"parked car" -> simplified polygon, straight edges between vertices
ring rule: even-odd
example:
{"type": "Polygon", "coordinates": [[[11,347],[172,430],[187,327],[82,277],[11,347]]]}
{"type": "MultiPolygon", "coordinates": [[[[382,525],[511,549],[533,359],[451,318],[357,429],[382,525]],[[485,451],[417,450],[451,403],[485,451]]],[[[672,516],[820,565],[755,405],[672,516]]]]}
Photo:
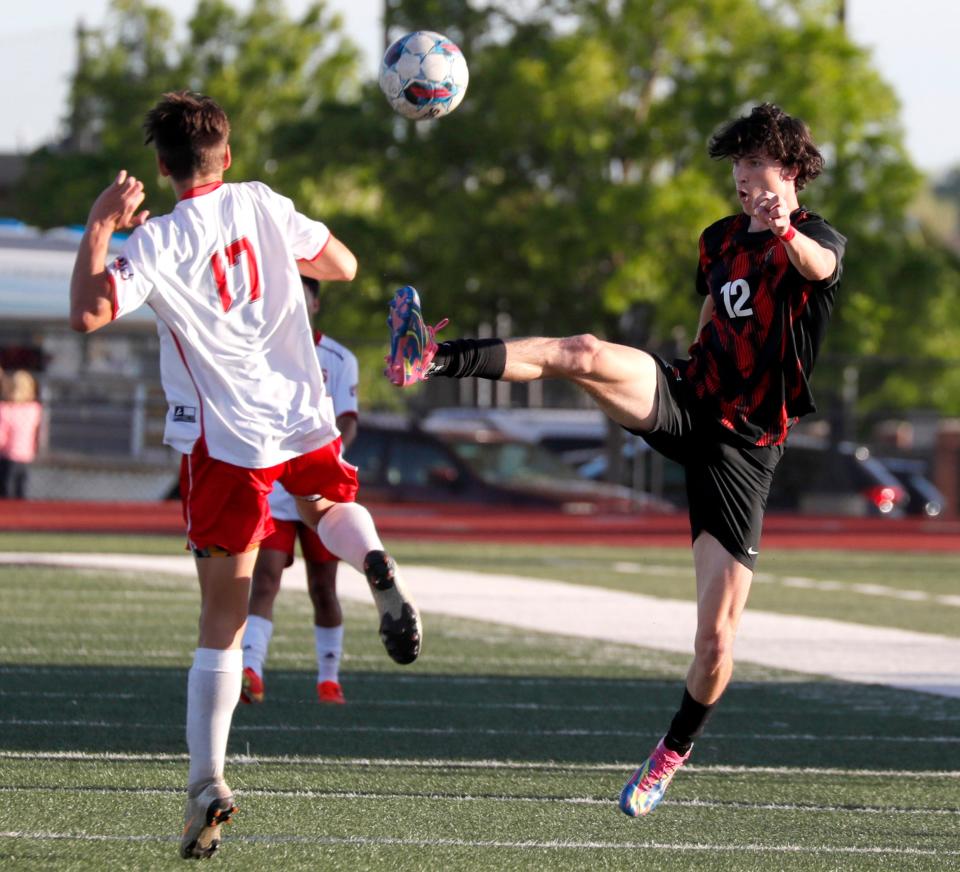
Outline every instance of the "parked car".
{"type": "Polygon", "coordinates": [[[433,409],[421,424],[426,431],[448,434],[456,432],[467,433],[478,430],[496,430],[510,439],[541,445],[560,457],[568,465],[575,466],[592,456],[594,452],[604,444],[608,426],[606,417],[599,409],[501,408],[471,408],[454,407],[433,409]]]}
{"type": "Polygon", "coordinates": [[[908,499],[905,509],[907,514],[925,516],[934,519],[942,514],[945,503],[945,497],[927,476],[927,465],[922,460],[902,458],[883,457],[877,459],[898,478],[906,490],[908,499]]]}
{"type": "Polygon", "coordinates": [[[439,502],[468,502],[526,507],[555,508],[566,512],[584,514],[601,512],[670,511],[673,507],[646,495],[635,495],[628,487],[585,480],[541,446],[504,437],[499,431],[470,430],[448,433],[429,433],[409,426],[405,421],[364,416],[356,438],[345,457],[360,468],[362,495],[364,501],[387,501],[399,503],[439,502]]]}
{"type": "Polygon", "coordinates": [[[834,447],[825,439],[795,434],[789,438],[787,448],[775,474],[768,502],[769,511],[795,511],[807,514],[823,514],[902,517],[908,500],[907,491],[902,482],[864,446],[850,442],[841,442],[834,447]]]}
{"type": "MultiPolygon", "coordinates": [[[[768,511],[813,514],[902,517],[908,505],[908,487],[862,445],[843,441],[833,452],[828,440],[794,433],[789,439],[788,446],[775,474],[768,501],[768,511]]],[[[679,464],[661,457],[641,440],[627,442],[623,449],[625,483],[640,481],[656,495],[678,506],[686,506],[684,470],[679,464]]],[[[607,457],[599,451],[592,460],[578,467],[582,475],[601,480],[606,475],[607,457]]]]}

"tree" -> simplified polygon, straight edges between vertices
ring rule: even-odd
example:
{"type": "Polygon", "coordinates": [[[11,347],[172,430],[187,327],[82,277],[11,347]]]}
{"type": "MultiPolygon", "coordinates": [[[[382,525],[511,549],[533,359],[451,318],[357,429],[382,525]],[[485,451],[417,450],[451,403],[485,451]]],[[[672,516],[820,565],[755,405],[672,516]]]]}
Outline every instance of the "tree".
{"type": "MultiPolygon", "coordinates": [[[[483,4],[487,14],[479,22],[471,4],[443,0],[393,0],[393,22],[400,31],[413,25],[424,8],[450,10],[450,28],[472,45],[470,91],[455,115],[427,125],[397,124],[398,159],[383,182],[387,207],[403,253],[402,276],[414,276],[429,294],[431,312],[455,314],[459,328],[468,328],[507,310],[517,332],[597,332],[622,340],[627,323],[646,323],[647,343],[666,345],[678,326],[694,327],[699,302],[692,289],[698,231],[735,208],[727,165],[710,162],[705,153],[706,138],[723,120],[765,100],[807,120],[827,157],[827,172],[802,197],[804,204],[824,214],[849,237],[845,277],[826,352],[863,355],[933,354],[936,336],[954,335],[950,323],[935,324],[944,307],[957,303],[955,277],[941,251],[911,225],[907,210],[923,181],[906,156],[895,95],[872,68],[866,51],[852,44],[836,22],[835,3],[812,0],[749,2],[738,0],[551,0],[521,20],[511,17],[509,3],[483,4]]],[[[944,408],[960,409],[958,394],[944,408]]]]}
{"type": "MultiPolygon", "coordinates": [[[[169,14],[143,0],[116,0],[105,28],[87,36],[72,89],[66,147],[36,152],[20,192],[21,218],[44,225],[81,222],[89,203],[120,164],[155,181],[152,153],[138,147],[141,115],[161,91],[186,85],[214,94],[232,116],[236,180],[260,177],[327,222],[360,255],[361,271],[350,291],[325,294],[324,321],[343,340],[383,339],[384,302],[397,284],[413,283],[425,292],[431,316],[453,315],[455,329],[469,332],[508,313],[514,334],[594,332],[672,352],[680,334],[693,332],[699,301],[693,290],[697,233],[710,222],[736,209],[727,165],[708,160],[705,143],[718,124],[764,100],[807,120],[827,158],[826,174],[801,196],[849,237],[843,286],[816,382],[821,393],[833,380],[831,356],[844,366],[852,356],[937,359],[950,365],[918,367],[912,377],[864,380],[871,403],[925,399],[960,414],[960,385],[954,373],[960,336],[950,313],[960,308],[956,260],[908,211],[924,180],[906,157],[895,95],[837,23],[833,0],[387,0],[385,22],[391,37],[429,21],[462,46],[472,75],[467,97],[452,116],[431,122],[410,123],[392,113],[373,83],[358,82],[356,53],[320,2],[295,22],[277,0],[257,0],[245,15],[223,0],[200,0],[185,40],[176,41],[169,14]]],[[[173,204],[167,189],[150,184],[150,209],[160,213],[173,204]]]]}
{"type": "Polygon", "coordinates": [[[359,57],[356,49],[342,37],[340,17],[327,14],[323,0],[312,5],[298,21],[290,18],[280,0],[255,0],[248,13],[241,14],[224,0],[200,0],[189,23],[186,41],[175,41],[173,20],[169,12],[144,0],[114,0],[103,27],[80,35],[78,66],[71,85],[65,142],[33,153],[18,194],[20,216],[42,227],[82,222],[93,199],[121,166],[147,182],[149,207],[155,214],[169,210],[174,204],[172,189],[158,178],[152,149],[143,148],[142,119],[161,93],[186,87],[216,95],[231,119],[235,158],[234,177],[271,179],[280,168],[273,155],[273,133],[280,125],[311,116],[323,101],[355,99],[359,89],[359,57]]]}

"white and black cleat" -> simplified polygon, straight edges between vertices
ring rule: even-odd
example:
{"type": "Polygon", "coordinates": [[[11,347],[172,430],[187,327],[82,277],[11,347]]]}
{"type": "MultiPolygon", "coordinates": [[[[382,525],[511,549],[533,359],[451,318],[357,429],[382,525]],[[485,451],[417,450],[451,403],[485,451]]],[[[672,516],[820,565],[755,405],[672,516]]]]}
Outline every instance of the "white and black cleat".
{"type": "Polygon", "coordinates": [[[370,551],[364,561],[364,571],[380,616],[380,637],[389,656],[398,664],[409,664],[415,661],[420,653],[422,638],[422,629],[419,613],[406,591],[399,577],[395,561],[385,551],[370,551]]]}

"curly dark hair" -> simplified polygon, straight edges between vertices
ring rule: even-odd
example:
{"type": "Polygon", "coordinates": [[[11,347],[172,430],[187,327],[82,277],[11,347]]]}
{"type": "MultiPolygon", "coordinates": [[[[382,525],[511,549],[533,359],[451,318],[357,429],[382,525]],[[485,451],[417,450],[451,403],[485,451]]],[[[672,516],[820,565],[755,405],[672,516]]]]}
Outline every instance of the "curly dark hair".
{"type": "Polygon", "coordinates": [[[186,90],[164,93],[161,99],[146,115],[144,122],[145,144],[154,144],[160,158],[176,181],[217,172],[222,166],[223,157],[230,133],[230,125],[226,113],[212,98],[186,90]]]}
{"type": "Polygon", "coordinates": [[[774,104],[766,103],[754,107],[748,116],[742,116],[724,125],[711,137],[708,147],[709,156],[715,159],[738,158],[753,154],[763,154],[797,171],[795,186],[798,191],[820,174],[824,164],[823,158],[813,141],[806,124],[802,121],[787,114],[774,104]]]}

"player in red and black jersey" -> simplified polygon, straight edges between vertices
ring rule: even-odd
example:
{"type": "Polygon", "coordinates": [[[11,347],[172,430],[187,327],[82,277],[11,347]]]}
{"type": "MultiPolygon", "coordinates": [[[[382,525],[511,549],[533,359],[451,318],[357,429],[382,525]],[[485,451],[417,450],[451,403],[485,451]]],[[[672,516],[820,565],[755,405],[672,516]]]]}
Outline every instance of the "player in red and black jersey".
{"type": "Polygon", "coordinates": [[[808,381],[831,314],[840,276],[845,240],[825,220],[799,205],[798,192],[822,171],[823,160],[803,122],[766,103],[721,128],[709,142],[710,156],[731,160],[740,213],[718,221],[702,232],[696,288],[704,297],[697,337],[686,360],[670,364],[640,349],[614,344],[586,335],[565,338],[489,339],[459,339],[436,345],[433,328],[424,325],[417,293],[409,287],[400,290],[391,306],[392,343],[387,374],[399,386],[437,375],[522,381],[559,377],[583,387],[610,418],[685,466],[696,576],[698,624],[682,702],[665,736],[626,784],[619,807],[630,816],[644,815],[656,807],[730,681],[734,639],[751,584],[770,483],[794,420],[815,409],[808,381]]]}
{"type": "MultiPolygon", "coordinates": [[[[722,219],[702,232],[696,285],[698,292],[706,298],[698,337],[690,350],[690,360],[676,364],[684,380],[692,385],[697,399],[710,405],[716,419],[751,445],[778,445],[785,442],[790,425],[799,417],[815,409],[808,381],[831,315],[840,274],[845,241],[825,220],[796,203],[796,194],[781,201],[779,195],[768,192],[779,199],[776,206],[780,226],[769,226],[755,215],[744,213],[722,219]],[[818,255],[816,248],[832,254],[835,266],[826,283],[820,277],[825,268],[804,272],[798,264],[799,254],[790,254],[801,245],[831,263],[829,255],[818,255]]],[[[733,160],[737,188],[747,197],[753,173],[770,171],[769,160],[753,156],[733,160]]]]}

